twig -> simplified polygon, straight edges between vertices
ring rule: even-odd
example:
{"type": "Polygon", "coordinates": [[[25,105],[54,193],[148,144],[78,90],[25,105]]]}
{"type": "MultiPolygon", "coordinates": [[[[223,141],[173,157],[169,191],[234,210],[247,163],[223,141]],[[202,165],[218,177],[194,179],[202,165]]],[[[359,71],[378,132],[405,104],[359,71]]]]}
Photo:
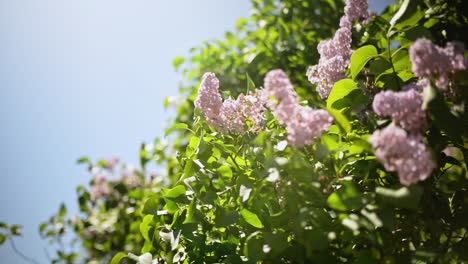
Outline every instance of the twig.
{"type": "Polygon", "coordinates": [[[17,249],[16,245],[15,245],[14,241],[10,236],[9,239],[11,246],[16,254],[25,260],[25,261],[36,264],[40,264],[37,261],[27,256],[17,249]]]}

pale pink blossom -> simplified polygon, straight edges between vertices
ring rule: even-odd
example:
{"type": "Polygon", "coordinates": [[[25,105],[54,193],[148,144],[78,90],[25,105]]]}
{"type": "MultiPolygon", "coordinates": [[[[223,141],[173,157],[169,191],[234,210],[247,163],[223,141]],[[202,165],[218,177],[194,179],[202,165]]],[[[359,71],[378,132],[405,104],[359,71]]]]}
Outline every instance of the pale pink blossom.
{"type": "Polygon", "coordinates": [[[323,110],[315,110],[309,107],[300,105],[297,96],[289,79],[283,71],[278,69],[268,72],[265,78],[264,83],[266,92],[270,94],[271,100],[268,105],[278,120],[279,124],[286,127],[288,141],[292,146],[299,147],[313,144],[315,139],[321,135],[324,131],[328,129],[331,124],[333,119],[327,111],[323,110]]]}
{"type": "Polygon", "coordinates": [[[91,200],[96,200],[102,197],[109,195],[110,191],[106,177],[103,175],[99,175],[97,176],[96,176],[91,187],[90,192],[91,200]]]}
{"type": "Polygon", "coordinates": [[[419,135],[410,134],[401,128],[400,128],[392,124],[383,129],[375,131],[369,140],[375,152],[377,159],[382,162],[386,170],[390,171],[394,171],[398,173],[401,185],[409,185],[427,179],[431,174],[435,166],[432,155],[426,145],[421,141],[422,137],[419,135]]]}
{"type": "Polygon", "coordinates": [[[464,56],[464,51],[465,49],[463,43],[457,42],[448,42],[445,48],[440,47],[434,44],[429,40],[425,38],[420,38],[414,42],[409,51],[409,55],[412,63],[412,70],[417,77],[427,80],[435,80],[435,83],[438,88],[445,92],[451,93],[448,89],[450,81],[450,76],[456,71],[467,69],[468,61],[464,56]]]}
{"type": "Polygon", "coordinates": [[[397,92],[393,91],[382,91],[375,95],[373,103],[373,108],[376,113],[381,116],[390,116],[394,122],[398,123],[401,127],[410,132],[420,132],[427,128],[428,123],[426,111],[422,110],[422,105],[423,99],[421,93],[414,89],[409,89],[409,90],[397,92]]]}

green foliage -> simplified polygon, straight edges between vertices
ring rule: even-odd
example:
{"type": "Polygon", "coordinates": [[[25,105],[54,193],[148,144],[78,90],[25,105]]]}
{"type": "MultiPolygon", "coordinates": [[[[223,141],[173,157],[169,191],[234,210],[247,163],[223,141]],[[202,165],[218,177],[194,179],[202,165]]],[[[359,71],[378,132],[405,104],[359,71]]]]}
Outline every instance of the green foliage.
{"type": "MultiPolygon", "coordinates": [[[[437,166],[428,180],[402,188],[395,173],[387,171],[377,159],[368,141],[374,131],[386,126],[390,121],[373,113],[371,104],[374,95],[383,90],[400,91],[403,86],[417,81],[411,69],[408,49],[417,38],[426,37],[442,45],[451,40],[468,42],[462,30],[468,30],[464,1],[402,1],[401,6],[390,6],[366,25],[357,24],[353,29],[353,53],[346,78],[336,82],[326,102],[320,99],[305,75],[307,67],[318,62],[317,44],[321,40],[330,37],[337,28],[343,9],[342,1],[323,0],[291,1],[253,0],[252,17],[238,19],[235,32],[227,32],[224,40],[209,42],[192,49],[190,57],[174,59],[174,67],[184,78],[176,117],[164,134],[170,145],[158,138],[151,144],[142,144],[140,151],[141,169],[132,171],[140,180],[131,185],[124,176],[106,182],[109,192],[97,199],[92,195],[92,189],[99,184],[97,178],[90,181],[91,190],[83,186],[77,188],[81,216],[68,218],[65,205],[46,223],[40,226],[41,235],[58,244],[67,230],[73,230],[86,252],[84,260],[117,263],[134,263],[135,255],[150,254],[156,261],[173,263],[468,263],[468,200],[466,196],[468,185],[468,127],[461,124],[468,124],[468,86],[466,71],[451,77],[459,92],[455,98],[448,98],[432,84],[424,89],[424,103],[431,120],[429,129],[421,136],[431,149],[437,166]],[[334,117],[334,124],[311,146],[296,149],[288,145],[286,131],[267,110],[264,130],[240,135],[219,133],[207,124],[200,112],[193,107],[200,78],[205,71],[214,71],[220,79],[223,98],[233,97],[262,86],[265,72],[280,67],[289,75],[303,104],[327,110],[334,117]],[[163,168],[167,177],[162,181],[155,181],[147,172],[150,164],[163,168]]],[[[116,174],[107,161],[98,161],[95,165],[86,157],[78,161],[85,164],[95,177],[95,171],[116,174]]],[[[69,262],[74,250],[58,252],[58,260],[69,262]]]]}

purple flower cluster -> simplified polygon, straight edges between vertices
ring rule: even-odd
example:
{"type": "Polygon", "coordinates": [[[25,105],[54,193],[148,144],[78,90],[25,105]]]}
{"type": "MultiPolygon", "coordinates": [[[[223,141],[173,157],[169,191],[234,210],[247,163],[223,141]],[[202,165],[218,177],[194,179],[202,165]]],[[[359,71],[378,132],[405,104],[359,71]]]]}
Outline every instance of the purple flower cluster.
{"type": "Polygon", "coordinates": [[[105,176],[101,175],[99,175],[95,177],[93,185],[91,187],[90,192],[91,200],[95,201],[96,200],[102,197],[103,197],[107,196],[110,192],[107,181],[105,176]]]}
{"type": "Polygon", "coordinates": [[[450,82],[450,75],[456,71],[468,69],[468,61],[464,56],[464,51],[465,49],[463,43],[457,42],[448,42],[445,48],[440,47],[434,44],[429,40],[425,38],[421,38],[414,42],[410,48],[409,53],[412,64],[412,70],[417,77],[427,80],[435,79],[435,84],[443,91],[447,91],[447,88],[450,82]]]}
{"type": "Polygon", "coordinates": [[[288,77],[283,71],[278,69],[268,72],[265,78],[264,83],[266,92],[275,99],[268,102],[269,109],[271,109],[281,125],[285,126],[288,134],[288,142],[293,146],[298,147],[313,144],[315,139],[331,126],[333,119],[327,111],[323,110],[315,110],[309,107],[303,106],[299,104],[297,95],[288,77]]]}
{"type": "Polygon", "coordinates": [[[417,133],[427,128],[427,112],[421,109],[423,100],[422,96],[415,88],[410,88],[410,89],[398,92],[392,91],[381,91],[374,97],[373,104],[373,109],[379,116],[389,116],[395,122],[404,129],[410,132],[417,133]]]}
{"type": "Polygon", "coordinates": [[[241,94],[236,100],[228,99],[224,101],[223,100],[219,92],[219,81],[213,73],[205,73],[202,79],[197,98],[195,101],[195,107],[202,111],[206,119],[208,124],[213,126],[218,130],[224,133],[242,133],[246,132],[246,124],[247,120],[252,121],[252,130],[257,130],[261,128],[264,120],[265,102],[265,97],[262,90],[256,90],[255,93],[246,95],[241,94]]]}
{"type": "Polygon", "coordinates": [[[408,185],[427,179],[430,175],[435,166],[432,156],[426,145],[421,142],[421,136],[417,135],[409,134],[403,129],[391,124],[382,130],[378,130],[374,132],[370,139],[370,141],[375,151],[377,159],[384,164],[385,169],[389,171],[396,171],[399,176],[401,184],[408,185]]]}
{"type": "Polygon", "coordinates": [[[309,68],[306,74],[310,82],[317,85],[317,90],[321,98],[323,99],[328,97],[335,82],[345,77],[344,70],[348,67],[352,51],[351,47],[352,37],[351,28],[353,22],[361,18],[367,19],[369,17],[368,4],[367,0],[346,0],[345,10],[345,14],[340,21],[340,27],[336,32],[333,38],[329,40],[324,40],[320,42],[317,48],[320,55],[319,63],[310,67],[309,68]]]}
{"type": "Polygon", "coordinates": [[[344,70],[348,67],[350,58],[352,53],[351,44],[351,28],[343,27],[338,29],[332,39],[321,41],[318,46],[318,50],[320,55],[319,63],[310,67],[306,73],[310,82],[317,85],[317,90],[321,98],[327,98],[335,82],[344,78],[344,70]]]}

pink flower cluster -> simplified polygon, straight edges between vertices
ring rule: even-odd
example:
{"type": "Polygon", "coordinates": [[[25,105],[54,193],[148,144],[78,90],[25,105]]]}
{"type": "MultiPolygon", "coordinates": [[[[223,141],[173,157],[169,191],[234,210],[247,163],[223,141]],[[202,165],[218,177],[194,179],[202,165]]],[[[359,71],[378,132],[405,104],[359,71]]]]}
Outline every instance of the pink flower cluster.
{"type": "Polygon", "coordinates": [[[313,144],[316,137],[320,136],[323,132],[329,128],[333,119],[327,111],[323,110],[315,110],[309,107],[303,106],[299,104],[297,95],[288,77],[283,71],[278,69],[268,72],[265,78],[264,83],[266,92],[275,99],[268,102],[268,106],[273,112],[280,124],[285,126],[288,134],[288,140],[291,145],[297,147],[313,144]]]}
{"type": "Polygon", "coordinates": [[[91,187],[90,192],[91,200],[95,201],[96,200],[102,197],[104,197],[108,195],[110,191],[109,187],[105,176],[101,175],[99,175],[95,177],[93,185],[91,187]]]}
{"type": "Polygon", "coordinates": [[[421,142],[422,137],[418,135],[409,134],[403,129],[391,124],[382,130],[378,130],[374,132],[370,139],[370,141],[375,151],[377,159],[384,164],[385,169],[389,171],[396,171],[399,176],[401,184],[408,185],[427,179],[430,175],[435,166],[432,156],[425,144],[421,142]]]}
{"type": "Polygon", "coordinates": [[[410,89],[398,92],[392,91],[382,91],[375,95],[373,102],[373,109],[379,116],[390,116],[393,120],[395,122],[404,129],[410,132],[417,133],[427,128],[427,112],[421,109],[423,100],[422,96],[415,88],[410,88],[410,89]]]}
{"type": "Polygon", "coordinates": [[[257,130],[261,128],[264,120],[265,102],[265,97],[262,90],[256,90],[255,93],[246,95],[241,94],[236,100],[228,99],[223,101],[219,91],[219,82],[214,73],[205,73],[202,79],[197,98],[195,101],[195,107],[202,111],[206,119],[208,124],[213,126],[218,130],[224,133],[242,133],[246,132],[246,123],[249,119],[253,124],[252,130],[257,130]]]}
{"type": "Polygon", "coordinates": [[[352,53],[351,45],[352,39],[351,27],[353,22],[361,18],[367,19],[369,17],[368,4],[367,0],[346,0],[345,10],[345,14],[340,21],[340,27],[336,32],[333,38],[329,40],[324,40],[320,42],[317,48],[320,55],[319,63],[310,67],[309,68],[306,74],[310,82],[317,85],[317,90],[321,98],[324,99],[328,97],[335,82],[345,77],[344,71],[349,65],[350,58],[352,53]]]}
{"type": "Polygon", "coordinates": [[[412,70],[417,77],[427,80],[435,79],[435,84],[443,91],[447,91],[447,88],[450,82],[450,75],[456,71],[468,69],[468,61],[464,56],[464,51],[465,49],[463,43],[457,42],[448,42],[445,48],[440,47],[434,44],[429,40],[425,38],[421,38],[414,42],[410,48],[409,53],[412,64],[412,70]]]}

